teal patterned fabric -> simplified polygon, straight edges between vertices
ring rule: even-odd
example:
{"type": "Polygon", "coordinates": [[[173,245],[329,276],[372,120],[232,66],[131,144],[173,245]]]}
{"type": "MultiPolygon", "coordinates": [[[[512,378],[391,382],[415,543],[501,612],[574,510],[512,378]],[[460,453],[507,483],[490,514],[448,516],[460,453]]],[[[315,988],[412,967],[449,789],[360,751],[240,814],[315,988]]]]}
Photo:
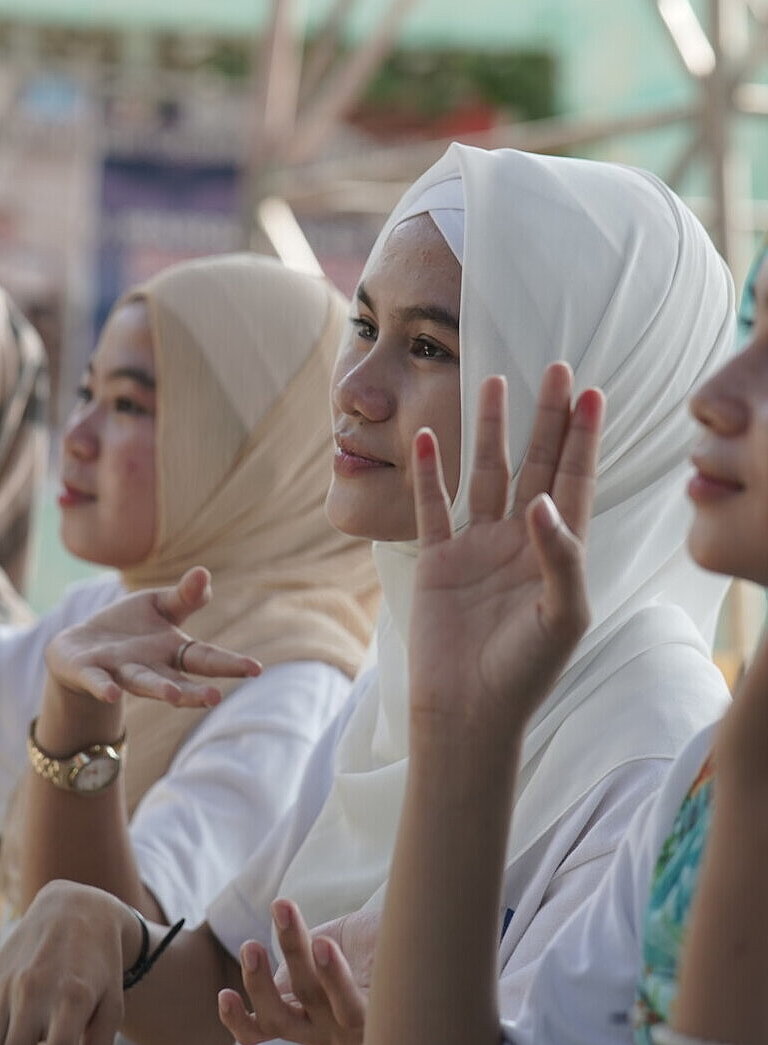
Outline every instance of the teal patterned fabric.
{"type": "Polygon", "coordinates": [[[704,765],[682,803],[671,832],[662,849],[655,868],[644,922],[643,945],[643,970],[637,989],[634,1013],[634,1045],[652,1045],[651,1028],[654,1024],[670,1022],[671,1008],[677,989],[677,970],[680,951],[692,899],[695,893],[702,856],[705,847],[712,815],[713,766],[711,756],[704,765]]]}
{"type": "Polygon", "coordinates": [[[759,270],[768,255],[768,237],[766,237],[751,264],[744,286],[737,315],[738,323],[738,347],[743,348],[752,336],[756,304],[755,299],[755,284],[759,270]]]}

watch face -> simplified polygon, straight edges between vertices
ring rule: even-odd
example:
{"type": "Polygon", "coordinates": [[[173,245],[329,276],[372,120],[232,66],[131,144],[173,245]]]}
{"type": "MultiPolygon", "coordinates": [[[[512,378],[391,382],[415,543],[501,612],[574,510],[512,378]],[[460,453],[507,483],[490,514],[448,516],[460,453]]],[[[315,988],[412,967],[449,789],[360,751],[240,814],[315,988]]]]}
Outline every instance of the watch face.
{"type": "Polygon", "coordinates": [[[120,768],[120,759],[104,753],[89,758],[72,772],[70,779],[71,785],[74,790],[84,793],[92,793],[100,791],[109,785],[116,777],[120,768]]]}

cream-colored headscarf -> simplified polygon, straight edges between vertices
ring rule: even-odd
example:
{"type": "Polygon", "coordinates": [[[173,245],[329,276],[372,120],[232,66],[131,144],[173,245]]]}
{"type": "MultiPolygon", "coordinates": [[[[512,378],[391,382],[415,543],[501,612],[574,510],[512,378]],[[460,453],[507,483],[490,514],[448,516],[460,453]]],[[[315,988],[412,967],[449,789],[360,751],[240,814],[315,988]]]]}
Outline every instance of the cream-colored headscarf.
{"type": "MultiPolygon", "coordinates": [[[[211,570],[214,598],[184,626],[191,636],[259,657],[266,666],[292,660],[320,659],[354,676],[369,641],[378,594],[369,545],[337,533],[325,518],[324,505],[333,454],[327,394],[331,370],[346,317],[347,303],[327,282],[287,270],[275,260],[243,254],[185,262],[168,269],[123,297],[119,303],[139,299],[147,304],[155,351],[156,391],[157,533],[148,560],[121,575],[128,590],[174,583],[188,567],[199,563],[211,570]]],[[[166,770],[179,745],[206,711],[174,708],[138,698],[128,698],[127,726],[131,747],[126,776],[129,807],[132,811],[142,794],[166,770]]],[[[225,681],[225,693],[238,684],[225,681]]]]}
{"type": "MultiPolygon", "coordinates": [[[[497,372],[509,377],[510,459],[516,472],[526,450],[541,374],[548,362],[564,358],[574,368],[577,388],[597,384],[606,392],[608,407],[587,560],[594,623],[550,696],[536,714],[526,736],[508,861],[518,867],[531,849],[582,796],[615,769],[637,759],[673,756],[688,736],[722,712],[728,695],[706,660],[726,582],[695,568],[684,548],[690,515],[683,488],[693,429],[685,404],[693,387],[722,363],[734,341],[734,299],[731,278],[700,224],[674,194],[649,173],[599,163],[454,145],[407,193],[386,224],[371,255],[374,261],[393,228],[410,216],[428,211],[463,266],[460,324],[462,407],[461,479],[453,510],[455,526],[466,526],[477,394],[482,379],[497,372]]],[[[280,884],[280,894],[296,898],[311,926],[364,906],[378,893],[387,876],[406,778],[408,745],[407,637],[417,547],[410,542],[375,545],[375,556],[385,596],[378,629],[379,668],[339,743],[332,793],[280,884]]],[[[504,941],[511,947],[527,926],[517,914],[504,941]]]]}
{"type": "MultiPolygon", "coordinates": [[[[347,312],[347,302],[327,282],[290,271],[271,259],[243,253],[180,263],[126,294],[115,307],[132,300],[144,300],[149,312],[155,354],[156,392],[157,531],[152,551],[144,562],[121,575],[130,591],[172,584],[191,566],[201,564],[212,572],[213,600],[183,626],[191,636],[258,657],[266,666],[293,660],[320,660],[355,675],[369,642],[378,601],[378,587],[368,542],[347,537],[332,529],[323,512],[333,453],[327,389],[347,312]]],[[[177,749],[206,712],[128,696],[127,727],[131,750],[125,769],[129,813],[145,792],[167,769],[177,749]]],[[[18,896],[18,862],[24,788],[17,789],[3,830],[2,889],[14,904],[18,896]]],[[[226,694],[239,684],[237,680],[221,680],[226,694]]]]}
{"type": "Polygon", "coordinates": [[[27,624],[34,618],[11,582],[23,587],[28,549],[33,502],[44,473],[48,444],[43,413],[47,398],[47,364],[42,342],[31,324],[22,316],[6,293],[0,289],[0,623],[27,624]]]}

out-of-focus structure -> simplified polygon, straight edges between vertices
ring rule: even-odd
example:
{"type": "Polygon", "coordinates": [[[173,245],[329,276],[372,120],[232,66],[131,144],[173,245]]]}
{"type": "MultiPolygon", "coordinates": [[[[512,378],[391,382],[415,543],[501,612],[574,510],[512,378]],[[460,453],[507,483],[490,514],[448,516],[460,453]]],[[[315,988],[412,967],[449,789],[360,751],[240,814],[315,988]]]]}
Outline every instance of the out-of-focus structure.
{"type": "MultiPolygon", "coordinates": [[[[768,0],[538,0],[534,5],[484,0],[462,5],[435,0],[190,0],[182,4],[142,0],[0,0],[0,277],[38,325],[50,352],[54,400],[61,418],[97,328],[120,289],[180,257],[240,248],[274,251],[294,266],[323,269],[349,292],[382,221],[405,187],[456,138],[476,144],[573,153],[649,166],[691,201],[739,279],[743,277],[757,233],[768,229],[768,150],[765,145],[768,110],[768,0]]],[[[731,616],[738,626],[728,642],[738,663],[753,614],[739,602],[731,616]]]]}
{"type": "Polygon", "coordinates": [[[601,0],[544,0],[532,6],[485,0],[462,6],[431,0],[189,0],[184,5],[118,0],[0,0],[0,274],[32,314],[51,351],[54,391],[63,364],[68,388],[97,326],[120,288],[177,257],[247,246],[273,250],[295,264],[313,267],[316,254],[340,284],[349,290],[367,244],[406,184],[435,159],[453,137],[481,145],[591,154],[648,165],[693,201],[738,277],[744,274],[755,231],[768,227],[768,182],[768,153],[745,123],[768,115],[768,84],[760,81],[768,49],[768,0],[634,0],[613,6],[601,0]]]}

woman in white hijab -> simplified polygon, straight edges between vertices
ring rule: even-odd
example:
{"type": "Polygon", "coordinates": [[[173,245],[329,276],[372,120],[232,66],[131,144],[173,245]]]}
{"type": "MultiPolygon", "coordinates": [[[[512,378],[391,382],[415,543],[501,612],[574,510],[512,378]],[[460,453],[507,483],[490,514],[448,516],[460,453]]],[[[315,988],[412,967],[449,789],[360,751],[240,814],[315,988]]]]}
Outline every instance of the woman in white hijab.
{"type": "MultiPolygon", "coordinates": [[[[724,709],[727,698],[721,678],[708,659],[716,612],[726,585],[692,565],[684,549],[690,514],[683,489],[693,426],[685,405],[692,387],[727,357],[733,338],[733,290],[728,272],[695,218],[666,187],[648,173],[581,161],[455,147],[411,188],[388,221],[361,278],[366,300],[382,282],[393,234],[414,225],[417,250],[426,211],[462,266],[460,310],[462,443],[459,481],[452,508],[453,525],[460,530],[467,524],[477,398],[483,378],[499,372],[508,377],[510,470],[517,475],[526,448],[543,367],[559,358],[572,365],[577,389],[597,384],[606,394],[607,412],[588,553],[588,584],[593,622],[548,699],[529,723],[524,746],[500,917],[503,1006],[513,1012],[525,993],[543,944],[598,883],[636,805],[657,787],[669,762],[693,732],[724,709]]],[[[411,542],[378,543],[374,550],[385,599],[378,630],[379,668],[337,747],[332,792],[276,890],[294,901],[313,928],[366,905],[380,906],[407,773],[407,629],[417,546],[411,542]]],[[[209,912],[209,920],[225,941],[234,941],[227,919],[233,908],[225,893],[209,912]]],[[[389,300],[374,301],[382,342],[389,300]]],[[[238,892],[253,896],[256,874],[238,892]]],[[[369,306],[358,297],[358,315],[371,316],[369,306]]]]}
{"type": "MultiPolygon", "coordinates": [[[[126,1023],[134,1040],[225,1041],[204,1001],[213,982],[237,982],[233,957],[249,935],[267,944],[271,926],[270,904],[278,894],[295,898],[311,926],[381,903],[407,770],[408,680],[406,643],[416,547],[409,458],[411,440],[422,424],[433,426],[440,440],[456,527],[467,522],[477,396],[483,378],[499,371],[508,377],[512,474],[517,475],[534,420],[537,385],[548,362],[562,358],[572,365],[578,387],[599,384],[607,396],[608,414],[590,545],[593,624],[526,736],[516,819],[506,864],[502,946],[504,1010],[513,1013],[546,939],[598,882],[638,801],[657,787],[669,762],[688,737],[720,714],[728,700],[723,681],[708,659],[716,608],[725,587],[692,567],[683,554],[688,512],[680,488],[692,430],[684,406],[690,387],[717,366],[731,349],[734,322],[732,282],[703,230],[679,200],[651,175],[606,165],[455,146],[410,190],[388,221],[363,274],[349,336],[332,380],[337,452],[328,508],[331,521],[348,532],[372,537],[385,600],[378,631],[379,667],[360,680],[347,715],[316,749],[295,810],[254,855],[248,867],[209,909],[206,928],[177,938],[134,1002],[130,995],[126,1023]],[[202,1000],[191,1016],[186,1000],[202,1000]]],[[[263,1023],[226,994],[222,1009],[239,1040],[333,1040],[327,1006],[299,1011],[269,995],[268,961],[255,943],[243,950],[245,982],[263,1023]]],[[[139,941],[130,916],[96,893],[78,892],[75,904],[92,913],[92,943],[101,953],[121,940],[124,965],[131,966],[139,941]]],[[[281,940],[296,958],[296,908],[277,904],[281,940]]],[[[25,932],[63,907],[64,897],[53,891],[36,906],[25,932]]],[[[96,1007],[116,988],[101,976],[96,1007]]],[[[52,983],[46,1013],[56,1010],[59,985],[52,983]]],[[[14,965],[22,970],[25,937],[20,935],[14,965]]],[[[0,982],[1,999],[17,975],[11,969],[0,982]]],[[[309,997],[301,980],[292,987],[302,1002],[309,997]]]]}

